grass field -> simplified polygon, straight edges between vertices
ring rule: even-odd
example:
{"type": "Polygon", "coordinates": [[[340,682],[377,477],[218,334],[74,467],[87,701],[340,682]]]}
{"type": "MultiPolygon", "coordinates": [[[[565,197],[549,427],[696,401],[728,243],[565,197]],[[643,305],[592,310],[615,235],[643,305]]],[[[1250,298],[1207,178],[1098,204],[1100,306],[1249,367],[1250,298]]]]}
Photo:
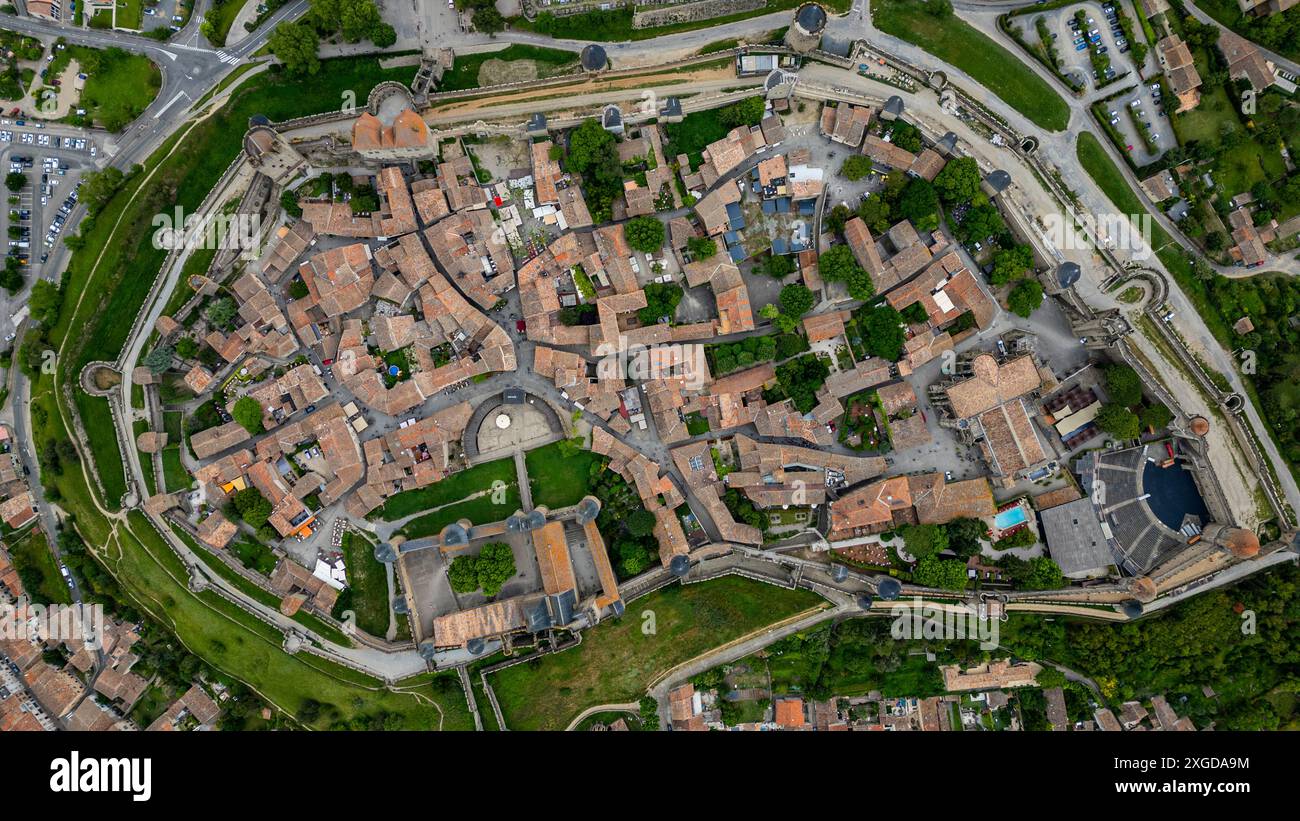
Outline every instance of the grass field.
{"type": "Polygon", "coordinates": [[[871,4],[872,20],[879,29],[916,45],[962,70],[1039,126],[1051,131],[1063,131],[1069,123],[1069,108],[1053,88],[1027,65],[989,38],[951,13],[944,17],[932,16],[918,0],[877,0],[871,4]]]}
{"type": "MultiPolygon", "coordinates": [[[[722,25],[776,12],[793,9],[803,4],[804,0],[768,0],[763,8],[752,11],[669,25],[638,29],[632,28],[632,8],[603,11],[596,11],[562,17],[544,18],[540,15],[535,23],[521,17],[511,20],[511,28],[549,34],[558,39],[574,39],[607,42],[649,39],[669,34],[722,25]]],[[[841,14],[848,11],[852,0],[823,0],[822,5],[832,12],[841,14]]]]}
{"type": "Polygon", "coordinates": [[[365,632],[381,638],[386,636],[389,624],[389,596],[385,567],[374,558],[372,542],[352,531],[344,533],[342,546],[348,583],[351,593],[350,605],[356,616],[356,625],[365,632]]]}
{"type": "Polygon", "coordinates": [[[143,18],[143,0],[118,0],[116,11],[116,24],[118,28],[126,28],[139,31],[141,29],[143,18]]]}
{"type": "Polygon", "coordinates": [[[566,456],[561,449],[563,442],[557,442],[526,453],[525,459],[534,506],[544,506],[554,510],[576,504],[589,493],[590,465],[602,457],[587,450],[582,450],[566,456]]]}
{"type": "Polygon", "coordinates": [[[518,44],[512,44],[502,51],[473,53],[456,58],[452,70],[445,75],[437,87],[439,91],[453,91],[477,88],[481,85],[480,70],[483,64],[489,60],[498,60],[506,62],[531,61],[536,64],[538,77],[547,77],[565,73],[565,68],[576,70],[578,66],[578,56],[577,52],[518,44]]]}
{"type": "Polygon", "coordinates": [[[114,423],[107,398],[92,397],[79,390],[74,393],[87,437],[86,443],[91,451],[107,496],[106,507],[115,510],[119,507],[120,501],[127,488],[126,484],[125,469],[118,446],[114,423]]]}
{"type": "Polygon", "coordinates": [[[158,67],[145,57],[116,48],[102,50],[69,44],[67,49],[59,53],[51,67],[50,77],[57,76],[66,60],[75,59],[88,76],[78,104],[88,112],[84,119],[74,113],[68,118],[72,121],[98,124],[110,131],[120,131],[148,107],[161,88],[161,73],[158,67]]]}
{"type": "MultiPolygon", "coordinates": [[[[401,492],[389,498],[374,514],[386,521],[394,521],[426,510],[462,500],[476,493],[490,490],[495,482],[500,481],[509,484],[518,484],[513,458],[504,458],[472,467],[452,474],[440,481],[418,489],[401,492]]],[[[492,521],[497,521],[514,512],[513,508],[492,521]]]]}
{"type": "Polygon", "coordinates": [[[39,584],[27,591],[33,602],[46,603],[71,604],[71,597],[43,531],[35,526],[9,547],[11,559],[25,586],[31,588],[31,579],[39,579],[39,584]]]}
{"type": "Polygon", "coordinates": [[[478,525],[501,521],[521,508],[522,502],[517,482],[511,479],[506,488],[505,502],[501,504],[494,503],[490,496],[482,496],[445,507],[440,510],[412,519],[403,526],[399,533],[407,538],[421,538],[439,533],[446,526],[461,519],[467,519],[474,524],[478,525]]]}
{"type": "Polygon", "coordinates": [[[205,15],[205,21],[211,23],[213,28],[212,45],[219,47],[225,45],[228,36],[235,19],[246,3],[252,3],[256,4],[259,0],[216,0],[217,4],[205,15]]]}
{"type": "Polygon", "coordinates": [[[674,585],[637,601],[625,617],[603,623],[585,633],[580,646],[514,666],[489,677],[510,730],[550,730],[563,729],[580,710],[596,704],[633,702],[640,698],[655,677],[709,650],[825,602],[810,591],[780,588],[731,576],[688,586],[674,585]],[[654,632],[648,635],[643,628],[647,611],[654,614],[654,632]]]}

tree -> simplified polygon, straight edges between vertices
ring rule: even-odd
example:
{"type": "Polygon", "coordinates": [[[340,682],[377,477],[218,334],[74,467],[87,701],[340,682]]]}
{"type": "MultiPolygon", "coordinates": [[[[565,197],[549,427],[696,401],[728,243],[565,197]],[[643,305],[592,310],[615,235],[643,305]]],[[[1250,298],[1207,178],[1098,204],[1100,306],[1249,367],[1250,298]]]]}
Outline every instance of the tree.
{"type": "Polygon", "coordinates": [[[655,516],[645,509],[640,509],[632,512],[628,517],[626,521],[628,531],[631,535],[641,538],[650,535],[653,531],[656,521],[655,516]]]}
{"type": "Polygon", "coordinates": [[[643,325],[651,325],[659,322],[660,318],[666,316],[671,320],[674,316],[683,294],[682,288],[672,283],[659,283],[651,282],[646,285],[644,289],[647,305],[638,311],[638,317],[643,325]]]}
{"type": "Polygon", "coordinates": [[[1116,363],[1107,366],[1104,371],[1106,390],[1113,402],[1126,407],[1137,405],[1142,399],[1142,390],[1141,381],[1137,373],[1131,366],[1121,363],[1116,363]]]}
{"type": "Polygon", "coordinates": [[[687,241],[687,248],[694,260],[698,261],[708,259],[717,254],[717,246],[715,241],[711,238],[691,236],[687,241]]]}
{"type": "Polygon", "coordinates": [[[1066,586],[1061,568],[1051,558],[1044,556],[1039,556],[1029,560],[1030,569],[1027,575],[1020,581],[1020,585],[1023,589],[1034,590],[1044,590],[1055,589],[1066,586]]]}
{"type": "Polygon", "coordinates": [[[232,498],[233,507],[242,520],[255,529],[259,528],[266,523],[272,513],[273,507],[270,501],[264,497],[256,487],[248,487],[235,493],[232,498]]]}
{"type": "Polygon", "coordinates": [[[7,256],[3,268],[0,272],[0,286],[4,287],[11,295],[16,294],[22,287],[24,282],[18,257],[14,256],[7,256]]]}
{"type": "Polygon", "coordinates": [[[795,268],[794,263],[789,256],[769,253],[763,259],[760,265],[762,272],[771,277],[777,279],[781,279],[793,272],[795,268]]]}
{"type": "Polygon", "coordinates": [[[897,203],[899,215],[913,222],[918,232],[923,233],[934,231],[938,226],[938,198],[932,184],[919,177],[910,180],[903,189],[897,203]]]}
{"type": "Polygon", "coordinates": [[[934,186],[945,205],[972,201],[980,191],[980,175],[978,165],[973,157],[961,157],[949,161],[934,180],[934,186]]]}
{"type": "Polygon", "coordinates": [[[144,358],[143,363],[155,374],[159,374],[163,373],[169,369],[173,360],[174,352],[170,346],[164,345],[160,345],[156,347],[144,358]]]}
{"type": "Polygon", "coordinates": [[[177,341],[175,347],[176,353],[183,359],[190,359],[197,355],[199,348],[197,341],[188,336],[182,336],[177,341]]]}
{"type": "Polygon", "coordinates": [[[204,314],[209,323],[218,328],[228,328],[239,310],[233,300],[228,297],[222,297],[213,300],[206,308],[204,314]]]}
{"type": "Polygon", "coordinates": [[[963,517],[949,522],[943,526],[948,536],[949,548],[959,556],[963,558],[968,558],[979,553],[981,549],[981,540],[987,539],[989,533],[987,525],[979,519],[963,517]]]}
{"type": "Polygon", "coordinates": [[[5,183],[8,190],[15,193],[23,189],[27,184],[27,177],[24,173],[17,171],[12,171],[6,175],[5,183]]]}
{"type": "MultiPolygon", "coordinates": [[[[881,234],[887,231],[890,226],[890,216],[891,210],[889,204],[883,196],[870,195],[860,201],[855,214],[861,219],[873,233],[881,234]]],[[[842,233],[842,227],[839,233],[842,233]]]]}
{"type": "Polygon", "coordinates": [[[84,176],[79,193],[88,210],[89,214],[93,216],[98,214],[120,188],[125,180],[125,176],[121,169],[113,166],[108,166],[101,170],[90,172],[84,176]]]}
{"type": "Polygon", "coordinates": [[[1005,224],[1000,214],[996,208],[987,202],[972,207],[967,210],[958,228],[959,238],[965,243],[973,243],[998,234],[1005,230],[1005,224]]]}
{"type": "Polygon", "coordinates": [[[782,310],[785,314],[795,318],[801,317],[811,309],[815,302],[815,297],[812,291],[806,286],[800,283],[791,283],[782,288],[779,298],[782,310]]]}
{"type": "Polygon", "coordinates": [[[372,35],[382,20],[374,0],[312,0],[309,18],[317,30],[324,33],[338,32],[350,42],[358,42],[372,35]]]}
{"type": "Polygon", "coordinates": [[[506,20],[494,6],[488,5],[483,7],[475,9],[473,17],[473,26],[479,32],[492,35],[505,29],[506,20]]]}
{"type": "Polygon", "coordinates": [[[965,588],[968,581],[966,562],[959,560],[941,560],[932,556],[920,560],[913,574],[913,582],[923,586],[951,590],[961,590],[965,588]]]}
{"type": "Polygon", "coordinates": [[[648,215],[630,219],[624,225],[624,232],[628,245],[635,250],[647,253],[657,252],[662,249],[665,238],[665,227],[662,221],[653,216],[648,215]]]}
{"type": "Polygon", "coordinates": [[[869,355],[877,356],[892,362],[900,358],[905,339],[902,317],[894,308],[886,303],[864,308],[858,314],[858,322],[863,334],[863,345],[869,355]]]}
{"type": "Polygon", "coordinates": [[[1102,405],[1094,419],[1099,428],[1121,439],[1136,439],[1140,432],[1139,418],[1123,405],[1112,402],[1102,405]]]}
{"type": "Polygon", "coordinates": [[[993,269],[989,281],[996,286],[1004,285],[1021,278],[1029,271],[1033,261],[1032,250],[1029,246],[1019,244],[1010,249],[999,249],[992,258],[993,269]]]}
{"type": "MultiPolygon", "coordinates": [[[[395,44],[397,37],[394,27],[384,22],[380,22],[371,30],[370,39],[375,46],[379,48],[386,48],[395,44]]],[[[478,20],[476,16],[475,22],[477,27],[478,20]]]]}
{"type": "Polygon", "coordinates": [[[829,373],[829,366],[819,357],[814,354],[806,354],[779,365],[776,369],[777,380],[784,394],[792,400],[795,407],[802,413],[810,412],[817,404],[816,391],[820,389],[829,373]]]}
{"type": "Polygon", "coordinates": [[[476,558],[468,555],[460,555],[454,558],[448,569],[448,580],[451,587],[456,593],[468,593],[479,589],[479,584],[476,569],[476,558]]]}
{"type": "Polygon", "coordinates": [[[259,402],[251,397],[245,396],[237,400],[232,409],[232,417],[251,434],[256,434],[263,431],[263,410],[259,402]]]}
{"type": "Polygon", "coordinates": [[[283,63],[287,72],[293,75],[314,75],[319,71],[320,63],[317,54],[319,38],[312,26],[304,22],[285,22],[276,27],[268,39],[268,47],[275,57],[283,63]]]}
{"type": "Polygon", "coordinates": [[[840,170],[840,175],[851,181],[857,181],[867,176],[871,171],[873,167],[871,159],[865,155],[859,154],[852,154],[844,162],[840,170]]]}
{"type": "Polygon", "coordinates": [[[38,279],[33,285],[28,298],[28,304],[32,317],[50,327],[56,322],[62,302],[62,295],[58,287],[53,281],[38,279]]]}
{"type": "Polygon", "coordinates": [[[597,119],[588,119],[569,133],[568,152],[565,165],[569,171],[580,174],[583,178],[586,201],[594,221],[601,222],[609,219],[612,209],[612,203],[622,190],[623,173],[614,136],[603,128],[597,119]]]}
{"type": "Polygon", "coordinates": [[[823,279],[834,282],[849,281],[856,271],[862,270],[848,245],[838,245],[819,255],[818,262],[819,271],[823,279]]]}
{"type": "Polygon", "coordinates": [[[495,542],[484,545],[475,563],[475,569],[479,585],[488,597],[496,596],[506,582],[516,574],[516,568],[513,551],[507,543],[495,542]]]}
{"type": "Polygon", "coordinates": [[[1162,403],[1157,402],[1154,404],[1143,408],[1139,415],[1141,427],[1159,430],[1166,428],[1173,418],[1171,411],[1162,403]]]}
{"type": "Polygon", "coordinates": [[[1023,279],[1016,285],[1008,296],[1008,308],[1017,315],[1027,318],[1042,304],[1043,296],[1043,290],[1040,283],[1032,279],[1023,279]]]}
{"type": "MultiPolygon", "coordinates": [[[[636,576],[645,571],[650,565],[652,561],[652,555],[650,550],[643,541],[622,540],[616,544],[616,549],[619,559],[619,568],[624,577],[631,577],[636,576]]],[[[657,560],[657,556],[653,557],[657,560]]]]}
{"type": "Polygon", "coordinates": [[[765,99],[761,96],[753,96],[718,110],[717,115],[721,124],[729,130],[742,125],[749,126],[756,126],[762,121],[765,110],[765,99]]]}
{"type": "Polygon", "coordinates": [[[949,547],[949,537],[947,531],[939,526],[931,524],[923,525],[905,525],[900,529],[908,552],[918,560],[936,555],[949,547]]]}

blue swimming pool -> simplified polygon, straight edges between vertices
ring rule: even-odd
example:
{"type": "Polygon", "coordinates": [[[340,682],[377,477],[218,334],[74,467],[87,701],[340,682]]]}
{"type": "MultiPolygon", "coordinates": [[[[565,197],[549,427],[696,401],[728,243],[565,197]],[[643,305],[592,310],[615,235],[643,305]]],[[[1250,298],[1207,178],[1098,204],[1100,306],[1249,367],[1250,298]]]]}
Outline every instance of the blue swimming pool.
{"type": "Polygon", "coordinates": [[[995,525],[998,530],[1005,530],[1024,523],[1027,518],[1023,507],[1018,505],[1005,511],[1000,512],[995,515],[995,525]]]}

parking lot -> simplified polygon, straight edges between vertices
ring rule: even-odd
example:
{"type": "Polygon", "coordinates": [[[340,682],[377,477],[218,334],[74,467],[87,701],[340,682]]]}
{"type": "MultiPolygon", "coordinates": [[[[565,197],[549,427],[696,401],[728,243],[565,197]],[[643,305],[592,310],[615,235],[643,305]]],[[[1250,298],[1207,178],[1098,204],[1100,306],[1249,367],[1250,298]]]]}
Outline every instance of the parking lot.
{"type": "Polygon", "coordinates": [[[1177,140],[1169,120],[1163,109],[1159,84],[1155,83],[1139,84],[1133,90],[1111,101],[1108,105],[1107,115],[1111,123],[1125,138],[1125,148],[1139,166],[1146,165],[1177,144],[1177,140]],[[1144,135],[1150,135],[1150,145],[1144,135]]]}
{"type": "Polygon", "coordinates": [[[3,174],[20,173],[26,178],[26,185],[17,192],[5,191],[6,207],[0,211],[0,229],[4,232],[6,257],[18,259],[25,288],[13,296],[0,288],[0,333],[7,337],[14,332],[13,316],[25,305],[27,288],[39,276],[51,277],[56,273],[44,271],[44,265],[67,230],[67,222],[76,203],[76,190],[80,176],[85,170],[93,168],[92,149],[98,154],[92,135],[75,136],[72,130],[64,126],[37,128],[26,122],[20,128],[14,119],[0,119],[0,166],[3,174]]]}
{"type": "Polygon", "coordinates": [[[1110,81],[1127,73],[1134,74],[1134,65],[1130,55],[1130,45],[1120,30],[1111,3],[1082,3],[1042,13],[1062,64],[1062,73],[1069,75],[1086,88],[1095,90],[1100,83],[1110,81]],[[1111,61],[1109,67],[1099,78],[1093,65],[1090,47],[1111,61]],[[1076,15],[1081,11],[1086,15],[1082,29],[1077,26],[1076,15]]]}

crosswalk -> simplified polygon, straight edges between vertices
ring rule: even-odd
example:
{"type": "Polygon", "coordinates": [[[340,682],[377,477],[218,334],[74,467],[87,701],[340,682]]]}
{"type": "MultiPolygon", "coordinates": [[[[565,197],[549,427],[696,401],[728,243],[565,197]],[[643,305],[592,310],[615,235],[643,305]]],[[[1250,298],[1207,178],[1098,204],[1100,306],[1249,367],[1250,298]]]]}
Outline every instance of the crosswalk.
{"type": "Polygon", "coordinates": [[[229,54],[223,51],[217,51],[216,53],[220,61],[227,64],[232,64],[240,62],[242,58],[235,55],[229,54]]]}

